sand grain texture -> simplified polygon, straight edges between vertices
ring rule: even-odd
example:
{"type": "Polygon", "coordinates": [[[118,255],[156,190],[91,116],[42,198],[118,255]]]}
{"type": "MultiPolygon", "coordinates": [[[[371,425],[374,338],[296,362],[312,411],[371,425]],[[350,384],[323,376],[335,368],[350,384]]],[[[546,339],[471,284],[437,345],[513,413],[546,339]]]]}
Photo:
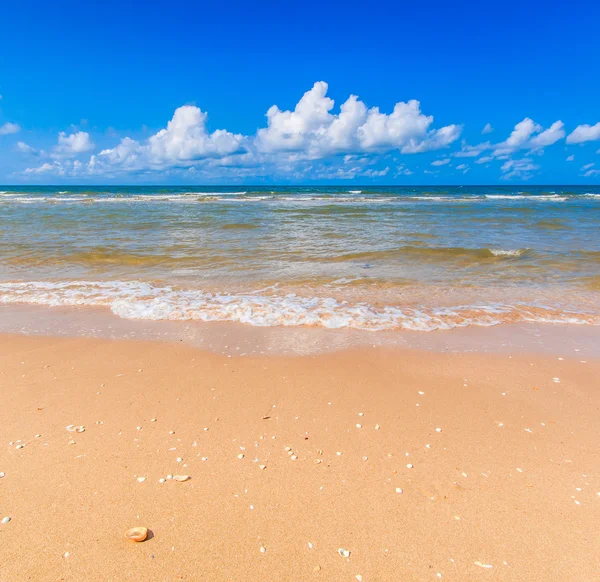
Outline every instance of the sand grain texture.
{"type": "Polygon", "coordinates": [[[229,358],[171,344],[77,339],[58,339],[0,335],[0,473],[0,517],[11,516],[11,522],[0,525],[0,580],[357,580],[485,580],[591,580],[600,578],[600,545],[599,362],[568,358],[465,354],[445,355],[413,351],[362,349],[318,356],[229,358]],[[150,528],[149,540],[138,544],[124,539],[124,532],[135,525],[150,528]],[[65,430],[70,424],[86,427],[82,434],[65,430]],[[165,478],[169,475],[190,475],[184,483],[165,478]],[[348,558],[340,557],[339,548],[351,551],[348,558]]]}

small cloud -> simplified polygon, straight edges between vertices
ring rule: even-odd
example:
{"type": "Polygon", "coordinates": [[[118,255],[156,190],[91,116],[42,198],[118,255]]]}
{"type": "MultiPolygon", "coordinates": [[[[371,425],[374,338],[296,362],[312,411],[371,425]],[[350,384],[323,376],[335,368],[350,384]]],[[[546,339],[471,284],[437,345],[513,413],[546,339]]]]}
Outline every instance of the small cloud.
{"type": "Polygon", "coordinates": [[[575,157],[574,155],[571,155],[566,158],[566,161],[570,162],[574,161],[575,157]]]}
{"type": "Polygon", "coordinates": [[[29,155],[38,155],[39,152],[34,148],[22,141],[19,141],[16,146],[16,149],[21,153],[29,155]]]}
{"type": "Polygon", "coordinates": [[[461,164],[455,167],[457,168],[455,169],[459,170],[463,170],[467,168],[468,166],[465,164],[461,164]]]}
{"type": "Polygon", "coordinates": [[[587,171],[582,175],[585,177],[597,176],[600,175],[600,170],[595,169],[591,169],[587,171]]]}
{"type": "Polygon", "coordinates": [[[581,167],[581,171],[584,171],[589,169],[595,166],[595,163],[591,163],[584,165],[581,167]]]}
{"type": "Polygon", "coordinates": [[[4,135],[15,134],[19,132],[21,128],[18,124],[8,122],[0,126],[0,136],[4,135]]]}
{"type": "Polygon", "coordinates": [[[494,159],[493,156],[484,156],[475,161],[475,163],[479,164],[483,164],[491,161],[494,159]]]}
{"type": "Polygon", "coordinates": [[[448,164],[451,160],[448,158],[446,159],[436,160],[431,163],[432,166],[443,166],[448,164]]]}
{"type": "Polygon", "coordinates": [[[488,134],[493,132],[494,130],[494,129],[490,123],[487,123],[484,127],[481,132],[481,134],[488,134]]]}
{"type": "Polygon", "coordinates": [[[502,178],[507,180],[515,177],[526,180],[532,177],[533,173],[539,169],[539,166],[533,164],[531,158],[525,158],[518,160],[508,160],[500,167],[503,174],[502,178]]]}
{"type": "Polygon", "coordinates": [[[58,145],[53,148],[53,157],[70,157],[93,150],[95,146],[87,132],[80,131],[69,135],[64,132],[60,132],[58,138],[58,145]]]}
{"type": "Polygon", "coordinates": [[[567,136],[566,141],[567,144],[583,143],[589,141],[593,141],[600,140],[600,122],[599,122],[592,126],[587,124],[579,125],[572,133],[567,136]]]}

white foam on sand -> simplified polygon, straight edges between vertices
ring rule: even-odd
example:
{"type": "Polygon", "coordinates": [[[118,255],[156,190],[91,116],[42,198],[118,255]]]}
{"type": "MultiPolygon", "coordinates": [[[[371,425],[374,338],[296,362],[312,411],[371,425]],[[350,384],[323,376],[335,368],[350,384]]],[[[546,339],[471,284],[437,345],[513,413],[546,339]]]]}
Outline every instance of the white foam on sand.
{"type": "Polygon", "coordinates": [[[326,297],[304,297],[293,294],[278,295],[207,293],[197,289],[178,289],[167,286],[157,286],[139,281],[81,281],[43,282],[16,282],[0,284],[0,303],[9,304],[19,303],[52,306],[88,306],[109,308],[113,313],[125,319],[186,321],[232,321],[261,327],[282,326],[304,326],[334,329],[348,328],[372,331],[407,329],[421,331],[445,330],[469,326],[491,326],[506,322],[538,322],[600,325],[600,316],[529,305],[505,305],[501,304],[461,305],[450,307],[428,307],[374,306],[367,303],[350,303],[326,297]]]}

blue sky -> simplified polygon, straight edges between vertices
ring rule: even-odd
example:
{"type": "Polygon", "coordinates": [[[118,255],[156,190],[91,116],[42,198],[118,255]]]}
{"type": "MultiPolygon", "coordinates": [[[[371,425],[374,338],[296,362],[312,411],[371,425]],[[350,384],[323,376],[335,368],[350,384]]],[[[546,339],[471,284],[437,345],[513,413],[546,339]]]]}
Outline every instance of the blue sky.
{"type": "Polygon", "coordinates": [[[0,183],[327,183],[446,184],[465,183],[600,183],[600,46],[597,41],[598,3],[546,1],[382,3],[334,2],[116,2],[88,3],[58,0],[53,3],[23,0],[3,6],[0,62],[0,183]]]}

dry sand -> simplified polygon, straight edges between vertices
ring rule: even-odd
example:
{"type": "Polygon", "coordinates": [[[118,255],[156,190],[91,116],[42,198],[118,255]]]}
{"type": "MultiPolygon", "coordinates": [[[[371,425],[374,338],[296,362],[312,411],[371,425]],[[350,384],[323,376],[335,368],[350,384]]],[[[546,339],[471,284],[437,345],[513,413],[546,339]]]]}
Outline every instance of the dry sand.
{"type": "Polygon", "coordinates": [[[454,355],[382,349],[362,349],[318,356],[229,358],[178,345],[149,342],[40,338],[0,335],[0,474],[0,516],[12,519],[0,526],[0,580],[232,580],[236,581],[323,580],[333,581],[480,580],[600,580],[600,362],[575,358],[468,354],[454,355]],[[140,525],[151,529],[150,540],[137,544],[123,538],[126,529],[140,525]],[[186,483],[159,479],[178,474],[191,475],[186,483]],[[85,433],[68,432],[66,425],[84,425],[85,433]]]}

